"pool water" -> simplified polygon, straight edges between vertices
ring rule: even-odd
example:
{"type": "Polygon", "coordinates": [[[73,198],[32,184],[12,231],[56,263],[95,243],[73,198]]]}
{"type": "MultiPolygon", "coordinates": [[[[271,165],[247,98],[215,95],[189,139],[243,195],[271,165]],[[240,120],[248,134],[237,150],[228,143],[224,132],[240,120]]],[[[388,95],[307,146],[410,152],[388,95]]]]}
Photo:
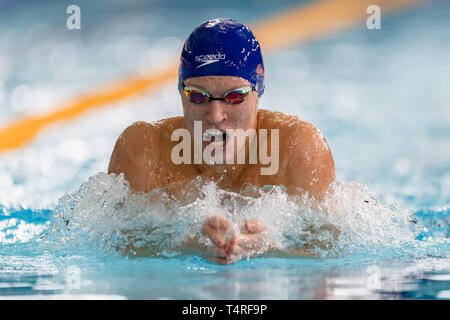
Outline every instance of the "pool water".
{"type": "MultiPolygon", "coordinates": [[[[435,2],[382,18],[382,30],[369,30],[363,25],[265,56],[266,90],[260,101],[261,108],[293,114],[316,125],[324,134],[335,158],[337,179],[327,203],[331,215],[313,211],[305,199],[291,199],[278,187],[257,190],[261,196],[256,199],[226,193],[212,184],[202,185],[203,197],[188,206],[164,200],[156,204],[148,205],[145,196],[131,196],[123,177],[105,175],[113,145],[121,131],[135,120],[154,121],[182,113],[175,82],[160,89],[101,110],[90,112],[70,122],[55,124],[45,130],[26,147],[0,155],[0,298],[51,299],[69,298],[154,299],[450,299],[450,252],[449,248],[450,202],[450,84],[449,1],[435,2]],[[186,235],[198,232],[199,222],[212,213],[227,216],[236,226],[247,218],[260,218],[267,224],[270,239],[282,247],[299,246],[330,241],[330,232],[308,232],[330,223],[342,231],[332,248],[312,247],[318,257],[282,258],[263,256],[228,266],[217,266],[200,257],[182,253],[178,246],[186,235]],[[158,246],[153,257],[123,256],[120,249],[132,242],[135,246],[158,246]],[[121,230],[133,230],[134,238],[122,236],[121,230]],[[149,236],[146,229],[161,230],[149,236]]],[[[136,2],[134,7],[124,7],[118,2],[80,2],[84,22],[81,33],[65,29],[65,6],[51,1],[26,6],[19,2],[0,4],[0,102],[1,126],[21,116],[37,114],[57,108],[61,102],[125,74],[153,70],[177,57],[188,31],[210,17],[229,16],[251,23],[290,6],[294,1],[278,5],[253,1],[220,8],[195,2],[188,7],[179,1],[166,3],[136,2]],[[164,23],[168,13],[176,23],[164,23]]]]}

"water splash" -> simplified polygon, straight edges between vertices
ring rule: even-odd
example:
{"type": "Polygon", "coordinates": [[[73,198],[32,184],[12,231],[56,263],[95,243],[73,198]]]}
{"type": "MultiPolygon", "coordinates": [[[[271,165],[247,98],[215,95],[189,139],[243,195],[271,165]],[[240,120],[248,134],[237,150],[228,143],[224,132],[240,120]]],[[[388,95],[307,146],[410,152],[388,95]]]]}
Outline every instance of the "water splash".
{"type": "Polygon", "coordinates": [[[0,205],[0,243],[2,244],[25,243],[36,239],[43,235],[49,226],[49,220],[48,218],[51,212],[50,210],[33,210],[26,208],[10,208],[0,205]]]}
{"type": "MultiPolygon", "coordinates": [[[[75,192],[60,198],[51,223],[52,227],[46,240],[53,249],[59,249],[85,252],[89,250],[102,254],[173,257],[185,254],[185,241],[197,236],[206,241],[201,232],[201,226],[206,219],[214,215],[223,217],[231,223],[233,232],[239,232],[247,220],[260,219],[266,227],[267,244],[274,244],[282,250],[299,249],[319,257],[335,257],[353,253],[385,254],[387,250],[395,254],[416,254],[420,252],[429,252],[429,248],[437,243],[418,239],[424,232],[424,226],[410,210],[401,209],[396,204],[383,204],[361,184],[354,182],[334,182],[324,202],[319,206],[306,196],[289,196],[282,186],[268,186],[261,188],[246,184],[239,194],[219,189],[215,183],[198,178],[187,185],[184,196],[191,199],[187,204],[169,193],[166,188],[158,188],[146,194],[133,192],[122,175],[99,173],[92,177],[75,192]]],[[[448,238],[440,238],[440,245],[448,248],[448,238]]],[[[439,249],[438,254],[445,252],[439,249]]]]}

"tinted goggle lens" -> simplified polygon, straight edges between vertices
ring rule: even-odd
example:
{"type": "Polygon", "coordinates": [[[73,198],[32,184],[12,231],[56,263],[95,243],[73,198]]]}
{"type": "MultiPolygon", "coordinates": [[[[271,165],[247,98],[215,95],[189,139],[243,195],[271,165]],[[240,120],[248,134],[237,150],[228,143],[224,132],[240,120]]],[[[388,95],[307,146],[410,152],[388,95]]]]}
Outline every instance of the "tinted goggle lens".
{"type": "Polygon", "coordinates": [[[195,104],[201,104],[205,103],[209,101],[209,96],[204,92],[197,90],[185,90],[186,96],[190,97],[190,101],[195,104]]]}
{"type": "Polygon", "coordinates": [[[223,98],[215,98],[211,97],[208,93],[200,89],[189,87],[184,87],[183,90],[186,96],[189,97],[191,102],[195,104],[203,104],[212,100],[223,100],[227,103],[233,105],[240,104],[247,100],[252,90],[252,87],[246,87],[237,89],[227,93],[225,95],[223,98]]]}
{"type": "Polygon", "coordinates": [[[229,104],[238,104],[242,103],[246,100],[247,100],[249,93],[249,91],[245,92],[237,91],[233,91],[224,97],[224,100],[229,104]]]}

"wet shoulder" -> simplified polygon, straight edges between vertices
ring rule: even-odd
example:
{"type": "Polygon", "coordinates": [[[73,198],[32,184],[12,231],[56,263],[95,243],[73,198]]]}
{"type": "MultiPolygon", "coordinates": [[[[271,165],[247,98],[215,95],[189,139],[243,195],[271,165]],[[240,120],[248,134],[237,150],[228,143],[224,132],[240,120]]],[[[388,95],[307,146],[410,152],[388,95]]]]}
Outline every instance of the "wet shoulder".
{"type": "Polygon", "coordinates": [[[261,109],[258,112],[258,129],[279,129],[285,131],[294,131],[300,127],[307,127],[312,124],[305,121],[299,120],[298,116],[285,114],[281,112],[277,111],[273,111],[261,109]]]}
{"type": "Polygon", "coordinates": [[[283,112],[264,110],[259,110],[258,117],[259,129],[279,129],[281,143],[290,147],[290,150],[295,144],[298,147],[307,146],[313,144],[327,144],[320,130],[313,125],[312,123],[299,119],[298,116],[284,114],[283,112]]]}
{"type": "Polygon", "coordinates": [[[174,130],[182,128],[186,128],[185,127],[184,117],[180,116],[176,116],[178,117],[172,117],[164,119],[158,121],[153,124],[158,133],[159,136],[162,141],[170,142],[171,140],[171,136],[174,130]]]}
{"type": "Polygon", "coordinates": [[[121,134],[118,139],[116,145],[127,152],[136,154],[137,155],[154,151],[161,146],[161,141],[170,141],[170,137],[173,130],[183,125],[182,117],[172,117],[152,123],[140,121],[135,122],[127,127],[121,134]]]}
{"type": "Polygon", "coordinates": [[[172,117],[164,119],[151,123],[143,121],[139,121],[135,122],[126,128],[121,135],[119,139],[123,139],[137,141],[147,140],[151,138],[162,138],[167,135],[168,135],[170,141],[170,136],[173,130],[184,127],[183,117],[172,117]]]}
{"type": "Polygon", "coordinates": [[[117,144],[126,146],[129,151],[137,151],[136,148],[142,149],[146,144],[145,142],[151,140],[155,130],[153,125],[149,123],[142,121],[138,121],[130,125],[122,132],[117,141],[117,144]]]}

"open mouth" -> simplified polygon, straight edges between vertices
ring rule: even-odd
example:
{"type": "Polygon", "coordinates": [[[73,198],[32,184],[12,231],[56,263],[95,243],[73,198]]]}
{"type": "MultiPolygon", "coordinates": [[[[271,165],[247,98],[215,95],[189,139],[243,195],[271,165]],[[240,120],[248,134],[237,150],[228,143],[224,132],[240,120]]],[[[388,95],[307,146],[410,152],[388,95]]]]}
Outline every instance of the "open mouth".
{"type": "Polygon", "coordinates": [[[204,147],[209,146],[209,148],[218,149],[224,149],[227,141],[227,133],[221,130],[217,129],[207,129],[203,134],[203,143],[204,147]]]}

